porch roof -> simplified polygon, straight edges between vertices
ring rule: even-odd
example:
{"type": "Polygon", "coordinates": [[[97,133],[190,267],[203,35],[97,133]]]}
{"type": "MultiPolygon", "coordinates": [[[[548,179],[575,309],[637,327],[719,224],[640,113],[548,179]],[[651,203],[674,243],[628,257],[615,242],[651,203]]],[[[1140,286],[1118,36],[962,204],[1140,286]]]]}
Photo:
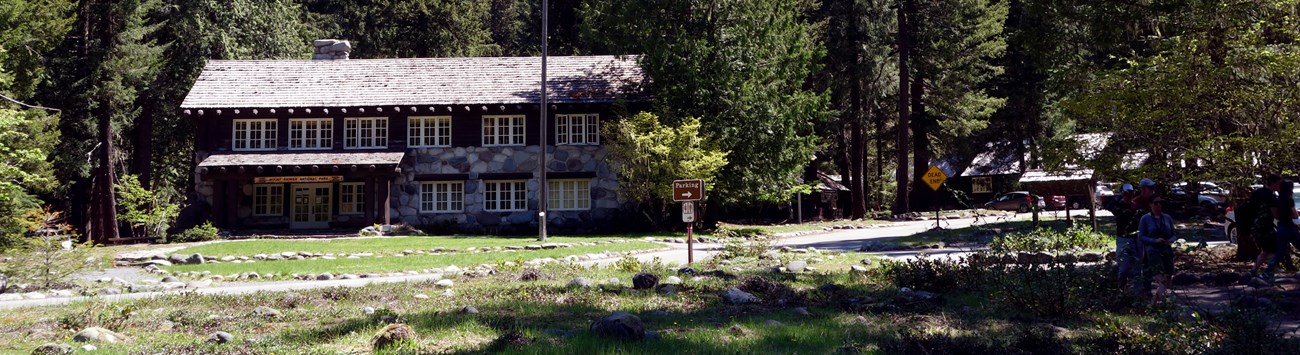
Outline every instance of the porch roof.
{"type": "Polygon", "coordinates": [[[331,151],[329,152],[275,152],[220,154],[214,154],[207,157],[197,165],[201,167],[273,166],[332,166],[355,165],[361,166],[376,165],[396,165],[401,163],[405,156],[405,152],[337,152],[331,151]]]}

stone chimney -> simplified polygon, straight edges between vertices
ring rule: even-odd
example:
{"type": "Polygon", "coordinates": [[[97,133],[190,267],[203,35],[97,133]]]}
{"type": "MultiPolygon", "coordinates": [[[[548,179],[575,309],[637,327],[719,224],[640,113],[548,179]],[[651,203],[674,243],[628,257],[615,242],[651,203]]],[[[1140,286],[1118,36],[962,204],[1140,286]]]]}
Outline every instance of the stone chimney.
{"type": "Polygon", "coordinates": [[[313,41],[315,49],[312,60],[348,60],[351,47],[348,41],[344,40],[328,39],[321,39],[313,41]]]}

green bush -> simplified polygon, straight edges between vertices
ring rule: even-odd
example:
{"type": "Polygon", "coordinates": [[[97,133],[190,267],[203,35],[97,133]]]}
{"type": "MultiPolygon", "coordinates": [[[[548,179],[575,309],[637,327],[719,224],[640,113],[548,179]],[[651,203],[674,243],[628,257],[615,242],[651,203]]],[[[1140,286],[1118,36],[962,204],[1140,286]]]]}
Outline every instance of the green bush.
{"type": "Polygon", "coordinates": [[[993,241],[989,244],[989,248],[996,253],[1019,252],[1044,252],[1102,248],[1109,245],[1109,240],[1105,235],[1093,231],[1090,227],[1083,225],[1077,225],[1064,231],[1058,231],[1053,229],[1041,228],[1026,232],[1011,233],[994,237],[993,241]]]}
{"type": "Polygon", "coordinates": [[[723,244],[723,250],[717,257],[721,259],[732,259],[744,257],[753,258],[758,258],[772,248],[774,240],[771,237],[752,230],[744,229],[736,229],[720,225],[713,232],[714,237],[721,240],[723,244]]]}
{"type": "Polygon", "coordinates": [[[188,242],[195,242],[215,240],[219,239],[219,230],[210,222],[206,222],[203,224],[186,230],[171,237],[168,241],[181,243],[188,242]]]}

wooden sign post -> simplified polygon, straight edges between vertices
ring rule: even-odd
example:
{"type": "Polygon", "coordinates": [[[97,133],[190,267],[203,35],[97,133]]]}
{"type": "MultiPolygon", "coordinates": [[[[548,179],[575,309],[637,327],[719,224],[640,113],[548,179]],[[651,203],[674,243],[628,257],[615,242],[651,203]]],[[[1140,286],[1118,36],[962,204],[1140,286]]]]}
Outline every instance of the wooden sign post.
{"type": "Polygon", "coordinates": [[[693,263],[693,222],[696,220],[694,202],[702,199],[704,194],[704,184],[703,180],[694,179],[692,180],[677,180],[673,182],[673,198],[675,202],[683,202],[682,219],[686,224],[686,229],[688,249],[688,263],[693,263]]]}

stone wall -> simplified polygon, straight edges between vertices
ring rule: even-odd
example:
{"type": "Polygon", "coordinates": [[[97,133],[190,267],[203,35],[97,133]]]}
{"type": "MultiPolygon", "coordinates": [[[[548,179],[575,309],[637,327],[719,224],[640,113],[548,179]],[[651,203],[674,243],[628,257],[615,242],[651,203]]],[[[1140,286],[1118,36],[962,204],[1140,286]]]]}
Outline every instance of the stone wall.
{"type": "MultiPolygon", "coordinates": [[[[403,169],[403,173],[393,184],[391,211],[394,223],[405,223],[415,226],[454,226],[457,231],[468,233],[527,233],[537,229],[536,211],[538,204],[538,180],[536,174],[540,146],[522,147],[482,147],[416,148],[408,151],[408,160],[414,166],[403,169]],[[419,182],[416,176],[429,174],[468,174],[469,180],[465,182],[464,209],[462,213],[422,213],[419,209],[419,182]],[[489,212],[484,210],[483,180],[479,176],[485,173],[532,173],[532,178],[528,179],[528,211],[508,212],[489,212]]],[[[618,184],[617,177],[606,161],[606,150],[601,146],[550,146],[548,165],[548,172],[590,172],[596,174],[591,180],[591,209],[579,211],[549,211],[548,230],[559,232],[581,233],[603,230],[615,217],[622,204],[617,195],[618,184]]]]}

